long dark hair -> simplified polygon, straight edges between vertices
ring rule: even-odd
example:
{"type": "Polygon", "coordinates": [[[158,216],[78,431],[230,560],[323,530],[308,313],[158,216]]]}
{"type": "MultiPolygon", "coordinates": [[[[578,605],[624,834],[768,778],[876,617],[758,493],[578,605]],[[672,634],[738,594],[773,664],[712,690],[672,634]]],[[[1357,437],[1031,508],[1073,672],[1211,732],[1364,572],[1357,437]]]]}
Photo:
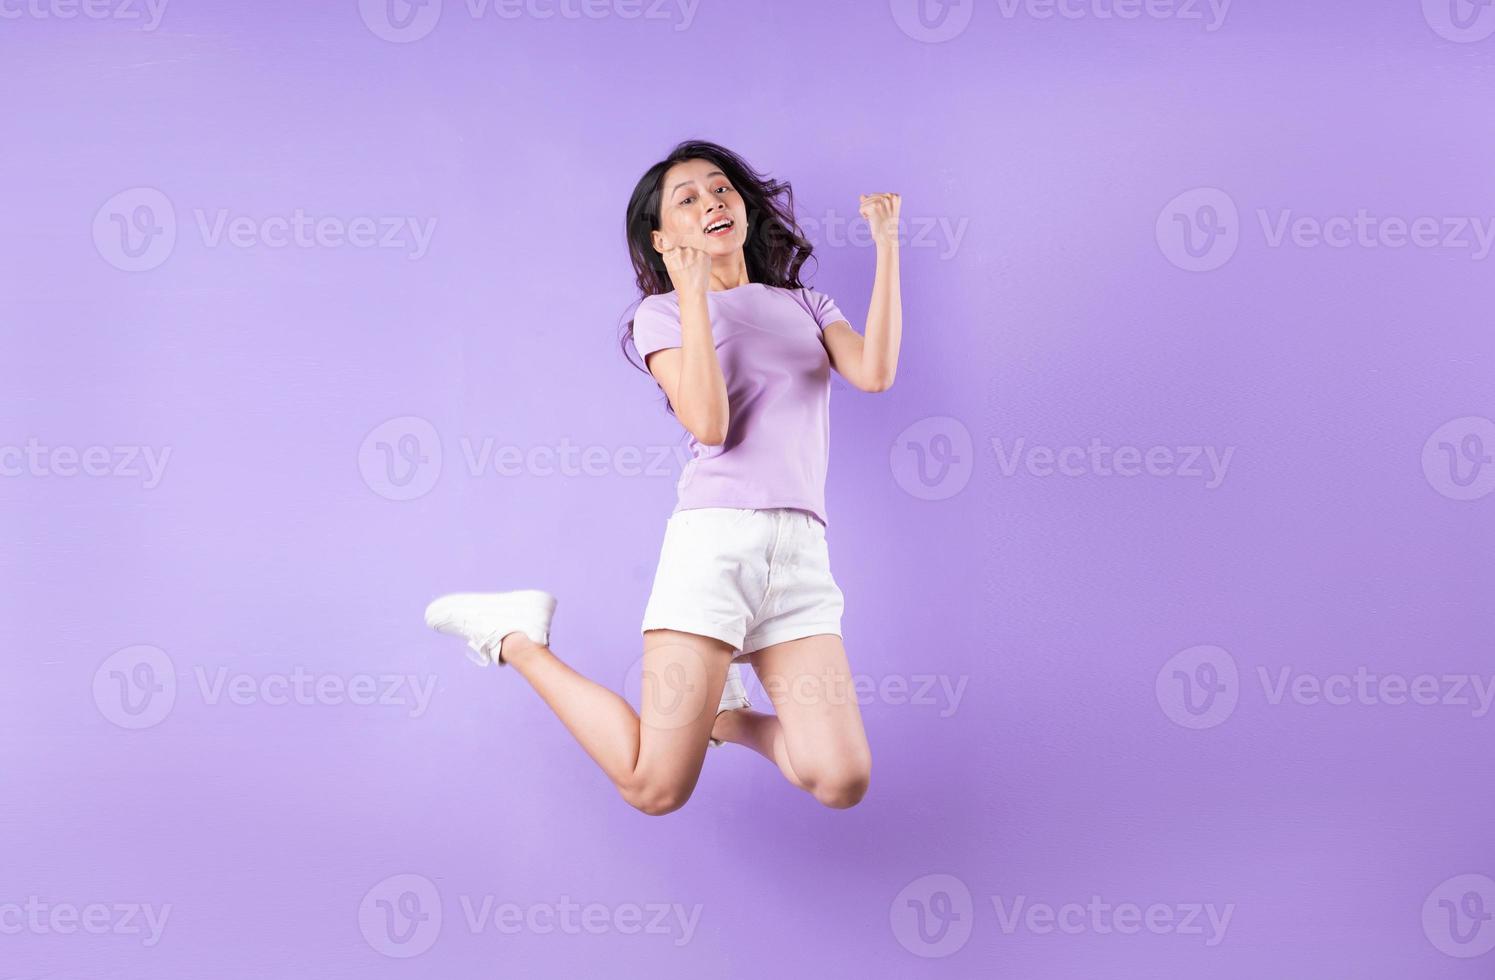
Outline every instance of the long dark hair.
{"type": "MultiPolygon", "coordinates": [[[[794,216],[792,184],[774,179],[753,169],[742,157],[715,143],[693,139],[680,142],[667,157],[650,167],[640,178],[630,198],[626,218],[626,237],[640,295],[632,309],[647,296],[670,292],[674,288],[661,254],[654,249],[651,233],[660,229],[662,182],[670,168],[683,161],[705,158],[721,170],[745,201],[748,229],[744,252],[750,281],[777,287],[803,289],[798,272],[813,253],[813,247],[803,235],[794,216]]],[[[647,373],[633,341],[633,319],[631,313],[619,341],[625,358],[647,373]]]]}

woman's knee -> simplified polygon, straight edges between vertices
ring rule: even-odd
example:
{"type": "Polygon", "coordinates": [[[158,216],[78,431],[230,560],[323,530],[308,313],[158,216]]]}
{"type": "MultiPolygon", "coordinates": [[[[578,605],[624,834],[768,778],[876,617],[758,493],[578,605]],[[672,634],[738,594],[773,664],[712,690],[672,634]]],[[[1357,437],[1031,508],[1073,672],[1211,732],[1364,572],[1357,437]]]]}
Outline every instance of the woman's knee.
{"type": "Polygon", "coordinates": [[[857,804],[864,798],[869,786],[871,766],[869,758],[859,757],[835,760],[822,764],[809,767],[808,772],[799,773],[806,788],[820,803],[828,807],[839,809],[849,808],[857,804]]]}
{"type": "Polygon", "coordinates": [[[659,816],[673,812],[684,806],[692,794],[694,786],[675,780],[643,777],[634,780],[619,788],[621,795],[628,804],[648,815],[659,816]]]}

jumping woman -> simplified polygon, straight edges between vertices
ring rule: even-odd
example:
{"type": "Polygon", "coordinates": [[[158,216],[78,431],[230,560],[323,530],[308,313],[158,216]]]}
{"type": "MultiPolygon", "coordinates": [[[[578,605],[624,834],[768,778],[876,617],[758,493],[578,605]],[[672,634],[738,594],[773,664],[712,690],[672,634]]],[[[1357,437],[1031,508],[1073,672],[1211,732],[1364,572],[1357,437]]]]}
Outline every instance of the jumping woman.
{"type": "Polygon", "coordinates": [[[428,626],[466,640],[476,663],[510,665],[536,690],[629,804],[649,815],[667,814],[685,805],[696,784],[709,745],[735,742],[773,761],[788,780],[828,807],[847,808],[863,799],[870,777],[871,758],[841,635],[843,595],[831,573],[826,535],[825,480],[828,457],[831,368],[861,392],[882,392],[894,382],[901,335],[897,194],[862,195],[859,210],[876,245],[876,272],[865,334],[857,334],[830,297],[800,283],[799,271],[813,251],[794,218],[791,185],[759,174],[737,155],[714,143],[687,140],[642,175],[627,206],[627,239],[641,297],[624,343],[631,341],[690,439],[692,456],[681,476],[643,620],[641,716],[617,693],[581,675],[560,660],[547,644],[556,598],[541,590],[452,594],[433,601],[425,612],[428,626]],[[752,711],[736,668],[743,660],[755,668],[776,713],[752,711]]]}

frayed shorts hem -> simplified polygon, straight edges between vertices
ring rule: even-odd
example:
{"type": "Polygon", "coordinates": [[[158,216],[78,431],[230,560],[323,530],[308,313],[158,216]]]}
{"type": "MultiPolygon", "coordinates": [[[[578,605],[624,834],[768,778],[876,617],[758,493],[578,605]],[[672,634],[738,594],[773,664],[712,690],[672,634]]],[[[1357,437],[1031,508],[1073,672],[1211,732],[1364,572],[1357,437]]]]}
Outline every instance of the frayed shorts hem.
{"type": "Polygon", "coordinates": [[[646,620],[641,628],[641,634],[653,630],[659,629],[690,633],[715,639],[730,645],[734,651],[741,653],[744,639],[741,634],[733,634],[732,630],[701,622],[695,622],[673,618],[660,620],[646,620]]]}
{"type": "Polygon", "coordinates": [[[842,635],[839,623],[825,623],[823,624],[797,624],[782,629],[769,631],[746,638],[743,650],[744,654],[750,654],[775,644],[822,634],[842,635]]]}
{"type": "Polygon", "coordinates": [[[726,629],[703,623],[669,619],[662,621],[648,621],[641,627],[641,634],[658,629],[670,630],[704,636],[721,641],[731,646],[734,652],[733,663],[744,662],[749,655],[769,646],[811,636],[826,634],[842,636],[840,623],[798,624],[744,638],[726,629]]]}

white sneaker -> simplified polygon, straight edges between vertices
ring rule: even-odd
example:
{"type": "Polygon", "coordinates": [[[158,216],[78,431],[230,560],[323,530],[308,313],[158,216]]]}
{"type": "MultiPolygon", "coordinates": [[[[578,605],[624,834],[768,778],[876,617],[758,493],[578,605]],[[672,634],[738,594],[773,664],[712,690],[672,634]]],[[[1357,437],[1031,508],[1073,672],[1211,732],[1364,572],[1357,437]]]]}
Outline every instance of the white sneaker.
{"type": "Polygon", "coordinates": [[[458,593],[445,595],[431,602],[425,610],[425,622],[432,629],[465,639],[472,652],[467,655],[478,665],[503,664],[500,644],[504,635],[518,630],[537,643],[548,644],[550,624],[558,599],[542,590],[517,590],[497,593],[458,593]]]}
{"type": "MultiPolygon", "coordinates": [[[[732,663],[729,668],[717,715],[724,711],[751,707],[744,684],[741,678],[738,664],[732,663]]],[[[725,743],[720,740],[711,737],[708,742],[710,747],[718,747],[725,743]]]]}

